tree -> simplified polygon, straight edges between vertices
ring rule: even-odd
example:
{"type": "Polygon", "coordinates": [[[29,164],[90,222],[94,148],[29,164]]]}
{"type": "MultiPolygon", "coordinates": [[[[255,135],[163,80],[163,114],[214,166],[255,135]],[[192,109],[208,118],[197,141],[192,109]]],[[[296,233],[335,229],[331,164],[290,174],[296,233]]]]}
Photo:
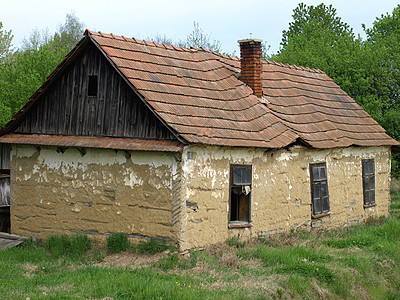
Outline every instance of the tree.
{"type": "MultiPolygon", "coordinates": [[[[400,105],[399,101],[400,91],[399,87],[400,81],[399,75],[400,49],[400,5],[395,9],[392,15],[387,14],[376,20],[371,29],[364,29],[369,37],[365,42],[360,38],[355,38],[352,29],[336,15],[336,10],[331,6],[320,5],[315,7],[299,4],[294,11],[293,20],[289,25],[289,29],[283,32],[282,49],[272,58],[280,62],[321,69],[352,97],[395,139],[400,139],[400,105]]],[[[393,174],[399,176],[400,169],[396,170],[399,165],[400,159],[393,156],[393,174]]]]}
{"type": "Polygon", "coordinates": [[[222,47],[222,45],[220,41],[211,38],[211,34],[205,34],[201,28],[200,27],[198,22],[194,22],[194,27],[192,32],[187,36],[185,41],[181,46],[188,48],[191,47],[199,48],[201,47],[212,50],[216,52],[220,52],[222,47]]]}
{"type": "Polygon", "coordinates": [[[198,48],[203,47],[203,48],[212,50],[216,52],[221,52],[222,45],[220,41],[211,38],[211,34],[205,34],[201,28],[198,22],[194,22],[194,27],[192,32],[188,35],[184,41],[180,40],[176,41],[167,37],[165,34],[163,35],[158,34],[154,36],[151,36],[146,39],[154,41],[157,43],[163,43],[169,45],[175,45],[173,46],[188,48],[193,47],[198,48]]]}
{"type": "MultiPolygon", "coordinates": [[[[400,141],[400,4],[391,13],[387,13],[376,19],[372,27],[368,29],[363,25],[364,30],[367,35],[366,45],[371,48],[374,56],[378,58],[379,65],[378,74],[375,84],[376,88],[376,92],[384,105],[380,122],[390,135],[400,141]]],[[[400,177],[400,153],[392,155],[392,174],[397,177],[400,177]]]]}
{"type": "Polygon", "coordinates": [[[13,51],[12,46],[12,42],[13,36],[11,30],[7,31],[3,30],[3,25],[1,21],[0,23],[0,65],[2,65],[9,57],[12,53],[13,51]]]}
{"type": "Polygon", "coordinates": [[[294,10],[293,20],[289,25],[289,29],[283,32],[281,48],[277,55],[272,58],[280,62],[321,69],[334,79],[344,90],[350,94],[351,83],[353,79],[352,71],[356,64],[354,60],[355,55],[361,51],[360,40],[356,39],[352,30],[347,23],[343,22],[340,17],[336,16],[336,11],[331,5],[327,6],[321,4],[315,7],[306,5],[302,3],[294,10]]]}
{"type": "Polygon", "coordinates": [[[43,31],[35,30],[24,40],[22,49],[14,52],[11,59],[7,61],[0,70],[0,128],[26,103],[29,98],[43,83],[65,56],[75,45],[80,39],[84,31],[83,24],[72,14],[67,14],[65,23],[59,27],[59,31],[50,36],[47,30],[43,31]]]}

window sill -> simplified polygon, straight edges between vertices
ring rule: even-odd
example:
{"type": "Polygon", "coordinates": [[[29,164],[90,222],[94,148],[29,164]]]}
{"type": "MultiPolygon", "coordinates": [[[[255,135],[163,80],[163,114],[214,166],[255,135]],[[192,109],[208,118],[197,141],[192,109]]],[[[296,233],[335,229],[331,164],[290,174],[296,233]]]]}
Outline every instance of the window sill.
{"type": "Polygon", "coordinates": [[[312,219],[317,219],[327,216],[331,215],[331,212],[327,212],[325,213],[324,213],[316,215],[312,215],[312,219]]]}
{"type": "Polygon", "coordinates": [[[364,205],[364,208],[369,208],[377,206],[377,204],[375,203],[370,204],[364,205]]]}
{"type": "Polygon", "coordinates": [[[239,221],[233,221],[228,224],[228,228],[230,229],[237,228],[247,228],[252,227],[252,224],[247,222],[239,221]]]}

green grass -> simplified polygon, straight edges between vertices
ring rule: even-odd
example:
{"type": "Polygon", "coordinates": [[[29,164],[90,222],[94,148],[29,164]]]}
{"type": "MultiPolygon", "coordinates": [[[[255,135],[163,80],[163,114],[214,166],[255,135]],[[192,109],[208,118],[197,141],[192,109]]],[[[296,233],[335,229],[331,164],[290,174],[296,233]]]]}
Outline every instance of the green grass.
{"type": "Polygon", "coordinates": [[[150,254],[154,254],[163,252],[167,250],[172,250],[173,248],[165,243],[158,241],[155,239],[149,239],[149,240],[145,242],[143,241],[139,242],[139,244],[135,247],[141,254],[146,253],[150,254]]]}
{"type": "Polygon", "coordinates": [[[361,298],[384,299],[400,299],[400,184],[396,181],[392,188],[391,218],[370,219],[364,224],[328,231],[301,231],[284,234],[268,239],[244,242],[235,237],[228,239],[226,243],[208,248],[202,251],[191,251],[186,255],[179,254],[170,246],[152,239],[135,245],[130,245],[125,235],[110,235],[104,250],[84,236],[52,236],[45,243],[37,245],[27,240],[21,246],[0,251],[0,299],[82,299],[102,299],[107,297],[115,299],[298,299],[357,299],[361,298]],[[139,268],[97,265],[108,253],[126,251],[121,257],[132,256],[132,264],[141,258],[155,257],[159,258],[139,268]]]}
{"type": "Polygon", "coordinates": [[[106,238],[106,246],[109,251],[113,253],[119,253],[128,250],[130,246],[130,243],[126,235],[121,233],[114,233],[106,238]]]}

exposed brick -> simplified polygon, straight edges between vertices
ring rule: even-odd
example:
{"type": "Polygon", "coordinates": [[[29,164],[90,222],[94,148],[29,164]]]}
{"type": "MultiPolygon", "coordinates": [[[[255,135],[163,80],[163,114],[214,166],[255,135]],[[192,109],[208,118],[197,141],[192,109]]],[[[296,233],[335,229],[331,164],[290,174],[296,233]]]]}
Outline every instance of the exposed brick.
{"type": "Polygon", "coordinates": [[[261,62],[262,51],[261,46],[261,40],[250,39],[246,40],[242,40],[238,41],[240,45],[241,55],[241,65],[242,81],[246,83],[253,91],[256,96],[262,96],[262,82],[261,71],[262,73],[261,62]]]}

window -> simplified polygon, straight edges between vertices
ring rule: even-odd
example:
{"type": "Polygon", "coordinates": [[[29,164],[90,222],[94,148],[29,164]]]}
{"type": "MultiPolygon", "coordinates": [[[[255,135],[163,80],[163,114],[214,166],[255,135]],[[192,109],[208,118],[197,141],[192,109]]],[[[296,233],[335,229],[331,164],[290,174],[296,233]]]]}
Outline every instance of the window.
{"type": "Polygon", "coordinates": [[[96,75],[90,75],[88,78],[88,96],[97,96],[98,90],[98,76],[96,75]]]}
{"type": "Polygon", "coordinates": [[[363,184],[363,189],[364,207],[368,207],[376,205],[375,204],[375,174],[374,159],[364,159],[366,160],[362,160],[362,164],[363,184]]]}
{"type": "Polygon", "coordinates": [[[250,198],[251,194],[252,178],[252,171],[251,166],[247,165],[233,165],[231,168],[231,174],[230,197],[230,214],[229,219],[230,223],[229,226],[230,228],[239,227],[246,227],[250,225],[250,212],[251,202],[250,198]]]}
{"type": "Polygon", "coordinates": [[[329,200],[327,180],[326,169],[326,163],[320,163],[318,164],[310,164],[311,182],[312,206],[312,215],[317,217],[328,213],[330,209],[329,204],[329,200]]]}

